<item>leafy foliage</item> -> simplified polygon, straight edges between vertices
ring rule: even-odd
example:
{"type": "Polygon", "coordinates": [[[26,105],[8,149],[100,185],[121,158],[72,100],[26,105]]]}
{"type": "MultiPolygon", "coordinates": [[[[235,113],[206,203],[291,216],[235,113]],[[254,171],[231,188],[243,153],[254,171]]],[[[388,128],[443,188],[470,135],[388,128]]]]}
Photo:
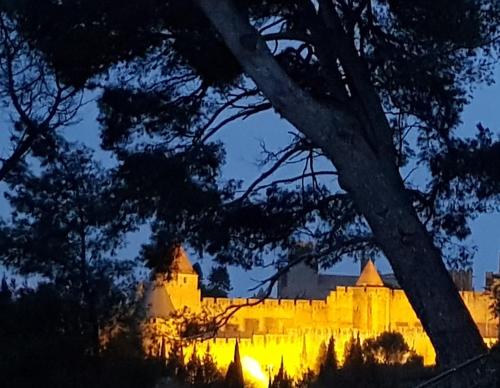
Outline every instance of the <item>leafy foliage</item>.
{"type": "Polygon", "coordinates": [[[3,263],[21,275],[37,275],[49,283],[59,294],[80,308],[74,312],[74,317],[82,327],[82,338],[90,338],[95,353],[99,351],[99,332],[111,322],[127,312],[134,300],[133,288],[123,288],[130,287],[132,262],[124,260],[114,260],[115,250],[121,246],[124,233],[130,229],[126,217],[122,217],[119,204],[115,203],[110,175],[100,168],[93,160],[90,152],[84,148],[72,149],[69,144],[61,143],[61,152],[56,158],[41,164],[39,175],[25,168],[9,181],[12,190],[5,194],[13,209],[11,222],[1,228],[2,253],[0,258],[3,263]]]}
{"type": "Polygon", "coordinates": [[[332,337],[330,337],[323,362],[321,363],[318,375],[318,380],[333,383],[337,376],[338,364],[335,349],[335,340],[332,335],[332,337]]]}
{"type": "Polygon", "coordinates": [[[21,388],[37,386],[66,387],[70,386],[81,388],[91,387],[102,388],[123,387],[130,388],[139,386],[152,387],[161,374],[161,367],[154,361],[146,360],[143,356],[139,338],[131,331],[123,331],[112,339],[98,356],[89,354],[88,350],[92,345],[85,333],[85,323],[81,319],[81,307],[79,301],[61,292],[54,284],[44,283],[35,290],[17,286],[9,302],[2,301],[2,313],[0,317],[0,344],[3,350],[0,355],[0,370],[4,385],[13,388],[21,388]]]}
{"type": "Polygon", "coordinates": [[[375,338],[366,340],[363,344],[363,351],[367,362],[372,362],[388,364],[402,364],[410,360],[414,363],[416,360],[415,353],[411,350],[401,334],[396,332],[384,332],[375,338]]]}
{"type": "MultiPolygon", "coordinates": [[[[423,379],[428,378],[433,374],[433,370],[424,368],[422,358],[416,355],[409,347],[400,333],[394,332],[384,332],[375,338],[368,338],[362,343],[358,337],[353,337],[346,345],[343,365],[337,368],[335,352],[328,351],[329,361],[324,363],[315,380],[309,386],[314,387],[343,386],[356,387],[386,387],[413,386],[423,379]]],[[[334,349],[333,344],[328,347],[334,349]]],[[[332,339],[328,343],[334,343],[332,339]]]]}
{"type": "Polygon", "coordinates": [[[190,359],[186,365],[187,373],[187,383],[193,387],[221,387],[224,380],[223,376],[217,367],[210,353],[209,347],[201,359],[197,356],[194,350],[190,359]]]}
{"type": "Polygon", "coordinates": [[[500,316],[500,279],[496,278],[494,278],[491,285],[490,284],[489,290],[491,294],[491,302],[490,309],[493,314],[496,318],[500,316]]]}
{"type": "MultiPolygon", "coordinates": [[[[125,185],[122,194],[132,212],[142,220],[154,220],[154,237],[144,253],[182,240],[217,257],[221,263],[235,263],[247,268],[262,264],[262,254],[272,249],[290,247],[298,240],[315,240],[316,254],[328,267],[344,256],[377,249],[370,232],[348,195],[340,190],[332,167],[320,172],[313,165],[322,158],[322,151],[296,133],[290,146],[278,151],[265,150],[263,165],[269,168],[241,194],[242,182],[221,180],[221,167],[224,163],[224,145],[211,139],[226,123],[270,109],[270,103],[242,77],[242,70],[206,18],[191,1],[159,1],[119,4],[114,0],[82,2],[71,0],[58,2],[25,0],[5,6],[27,39],[44,54],[60,76],[72,84],[104,87],[99,103],[103,146],[116,154],[121,164],[119,175],[125,185]],[[289,179],[273,179],[274,173],[286,166],[292,170],[298,162],[305,166],[289,179]]],[[[417,210],[448,258],[459,257],[466,266],[472,253],[458,243],[470,234],[466,222],[477,213],[487,210],[484,199],[497,200],[496,177],[482,155],[497,155],[497,141],[480,131],[478,140],[464,141],[452,135],[475,82],[492,82],[490,71],[498,45],[498,4],[487,0],[457,1],[415,2],[408,1],[336,2],[335,10],[346,34],[350,37],[391,122],[399,167],[410,169],[417,164],[433,175],[427,186],[407,181],[417,210]],[[463,163],[453,164],[458,157],[463,163]]],[[[301,87],[322,102],[345,105],[353,97],[346,92],[345,65],[327,68],[315,51],[327,43],[329,34],[309,2],[272,0],[255,2],[237,1],[238,6],[269,42],[279,42],[274,53],[281,66],[301,87]]]]}
{"type": "Polygon", "coordinates": [[[238,342],[236,342],[235,347],[233,360],[230,363],[227,370],[224,382],[226,387],[231,388],[244,388],[244,382],[242,366],[240,357],[239,348],[238,342]]]}
{"type": "Polygon", "coordinates": [[[355,339],[353,336],[346,345],[343,367],[347,369],[355,369],[361,367],[364,363],[364,358],[362,346],[358,335],[355,339]]]}
{"type": "MultiPolygon", "coordinates": [[[[484,163],[485,156],[497,160],[498,141],[480,127],[477,139],[463,139],[455,135],[461,113],[477,83],[489,83],[499,47],[499,4],[490,0],[448,0],[416,2],[396,0],[364,1],[234,1],[237,16],[249,22],[261,37],[240,36],[240,43],[248,51],[265,41],[281,69],[315,105],[353,117],[355,132],[373,153],[373,164],[380,164],[381,180],[384,176],[398,188],[390,195],[402,199],[393,209],[370,213],[371,199],[360,200],[363,184],[351,167],[353,181],[360,183],[356,191],[347,185],[342,169],[349,164],[349,151],[335,167],[324,158],[337,159],[328,147],[292,130],[289,144],[278,150],[263,149],[262,174],[251,184],[221,177],[225,156],[224,142],[217,140],[218,131],[229,123],[271,110],[275,101],[252,83],[194,1],[149,1],[124,5],[114,0],[82,2],[78,0],[41,1],[0,2],[1,6],[19,29],[18,35],[41,52],[59,79],[78,88],[84,85],[101,93],[99,103],[102,146],[115,154],[118,163],[116,199],[134,223],[151,222],[153,234],[149,245],[143,247],[144,260],[156,268],[167,248],[185,241],[201,253],[210,253],[222,264],[232,263],[247,268],[265,264],[263,256],[273,250],[284,254],[299,241],[315,241],[312,253],[326,268],[346,256],[355,257],[367,251],[377,254],[379,248],[370,228],[389,211],[396,214],[405,207],[418,229],[423,223],[447,259],[469,266],[473,252],[462,244],[469,234],[468,221],[478,214],[498,206],[497,172],[484,163]],[[423,182],[411,172],[419,168],[429,179],[423,182]],[[409,173],[403,182],[397,168],[409,173]],[[280,177],[286,168],[295,173],[280,177]]],[[[399,218],[393,216],[391,226],[395,248],[383,247],[393,264],[398,262],[397,250],[409,246],[408,252],[432,253],[428,262],[442,268],[430,239],[422,238],[407,242],[413,231],[400,230],[399,218]]],[[[442,284],[451,302],[449,312],[463,318],[463,332],[476,343],[475,354],[483,347],[479,334],[460,310],[464,308],[449,281],[442,284]]],[[[425,311],[424,297],[411,286],[409,265],[394,266],[403,286],[416,293],[414,306],[425,311]]],[[[444,271],[435,271],[434,288],[439,289],[440,280],[449,280],[444,271]]],[[[438,315],[416,311],[418,315],[431,320],[438,315]]],[[[435,326],[424,319],[423,325],[430,333],[435,326]]],[[[431,334],[436,344],[444,328],[431,334]]],[[[385,233],[374,229],[380,244],[385,233]]],[[[370,166],[364,168],[365,177],[370,174],[370,166]]],[[[447,361],[455,359],[451,350],[447,361]]],[[[446,354],[444,345],[437,351],[446,354]]]]}
{"type": "Polygon", "coordinates": [[[232,290],[229,274],[226,267],[222,266],[217,266],[212,268],[208,278],[209,283],[206,288],[205,295],[213,297],[227,297],[229,292],[232,290]]]}
{"type": "Polygon", "coordinates": [[[9,175],[19,167],[28,154],[37,157],[50,158],[56,151],[56,138],[61,129],[72,123],[83,102],[83,94],[81,90],[64,84],[46,62],[41,53],[31,47],[24,37],[20,34],[17,22],[14,18],[9,17],[4,11],[4,2],[0,2],[0,110],[2,114],[6,118],[2,129],[2,141],[9,145],[3,152],[0,162],[0,181],[4,181],[9,175]]]}
{"type": "Polygon", "coordinates": [[[272,388],[293,388],[294,384],[293,379],[289,377],[285,370],[284,361],[283,357],[282,357],[280,365],[278,372],[274,377],[269,387],[272,388]]]}

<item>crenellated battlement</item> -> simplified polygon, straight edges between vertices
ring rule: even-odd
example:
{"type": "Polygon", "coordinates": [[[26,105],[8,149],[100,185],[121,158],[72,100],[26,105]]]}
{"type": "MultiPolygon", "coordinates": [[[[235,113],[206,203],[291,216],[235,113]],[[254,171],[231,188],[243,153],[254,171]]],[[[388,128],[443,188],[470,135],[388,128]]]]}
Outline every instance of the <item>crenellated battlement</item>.
{"type": "MultiPolygon", "coordinates": [[[[334,336],[337,355],[342,362],[346,343],[357,336],[362,340],[374,337],[385,331],[396,331],[402,334],[410,347],[423,357],[426,364],[434,363],[435,353],[431,343],[410,304],[403,290],[386,287],[373,264],[367,265],[354,286],[338,286],[328,291],[323,298],[285,298],[273,299],[200,297],[197,275],[190,272],[187,257],[183,257],[182,267],[187,271],[169,280],[164,279],[164,284],[150,295],[148,300],[153,300],[158,311],[187,309],[196,313],[219,315],[230,309],[233,313],[212,338],[204,341],[192,340],[186,346],[185,357],[195,350],[200,356],[208,349],[220,367],[225,368],[232,359],[236,340],[242,357],[250,357],[269,369],[277,367],[283,355],[291,373],[298,374],[306,368],[314,369],[320,347],[328,342],[330,337],[334,336]],[[231,307],[240,307],[234,311],[231,307]]],[[[485,292],[461,291],[461,295],[486,342],[491,343],[497,336],[497,322],[490,312],[490,298],[485,292]]],[[[144,331],[151,333],[146,340],[148,349],[153,353],[158,351],[162,341],[159,337],[175,339],[175,333],[168,334],[167,320],[149,321],[156,330],[144,331]]]]}

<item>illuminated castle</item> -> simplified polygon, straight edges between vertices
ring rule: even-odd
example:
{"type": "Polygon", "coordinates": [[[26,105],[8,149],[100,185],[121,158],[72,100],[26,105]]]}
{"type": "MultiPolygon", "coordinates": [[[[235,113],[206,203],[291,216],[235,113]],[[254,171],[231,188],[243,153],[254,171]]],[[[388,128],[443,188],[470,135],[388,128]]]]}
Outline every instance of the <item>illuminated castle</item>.
{"type": "MultiPolygon", "coordinates": [[[[434,364],[435,352],[403,290],[394,288],[394,278],[390,276],[380,276],[373,262],[367,261],[360,275],[352,285],[339,285],[342,280],[338,275],[318,275],[316,269],[301,265],[288,273],[287,277],[281,280],[278,289],[278,299],[265,299],[259,303],[257,299],[202,298],[198,284],[198,277],[183,249],[178,247],[172,266],[170,275],[158,275],[146,291],[147,321],[144,332],[146,350],[151,354],[159,355],[178,334],[171,324],[173,316],[191,315],[214,316],[231,310],[234,306],[253,305],[233,310],[233,315],[207,340],[186,342],[183,354],[187,357],[194,351],[202,355],[208,350],[222,370],[232,361],[236,341],[243,362],[247,360],[258,363],[263,371],[277,369],[283,356],[289,373],[296,377],[308,368],[315,369],[320,346],[328,341],[332,335],[335,339],[335,348],[338,358],[342,362],[345,345],[354,335],[362,340],[375,336],[385,331],[396,331],[401,333],[410,347],[423,357],[426,364],[434,364]],[[334,276],[329,278],[320,276],[334,276]]],[[[461,295],[486,342],[491,343],[497,340],[497,323],[489,309],[491,301],[487,293],[461,290],[461,295]]],[[[344,278],[348,284],[352,279],[344,278]]]]}

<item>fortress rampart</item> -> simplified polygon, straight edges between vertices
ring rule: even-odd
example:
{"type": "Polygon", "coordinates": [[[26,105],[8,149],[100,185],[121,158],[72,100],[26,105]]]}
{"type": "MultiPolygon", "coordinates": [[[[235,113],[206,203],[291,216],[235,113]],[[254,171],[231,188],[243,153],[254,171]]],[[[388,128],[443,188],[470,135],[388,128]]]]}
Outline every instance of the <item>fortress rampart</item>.
{"type": "MultiPolygon", "coordinates": [[[[148,310],[156,336],[147,338],[149,352],[158,354],[163,335],[168,332],[167,323],[171,313],[187,308],[194,313],[203,312],[209,315],[221,314],[230,306],[241,306],[218,331],[215,337],[202,342],[194,341],[186,345],[184,352],[186,359],[194,350],[201,356],[208,350],[219,366],[225,369],[232,359],[236,341],[242,358],[249,357],[256,361],[265,369],[277,368],[283,356],[289,373],[297,375],[308,369],[315,369],[319,350],[333,335],[337,355],[341,363],[344,356],[345,345],[355,336],[362,340],[375,337],[385,331],[396,331],[401,333],[410,347],[423,357],[425,364],[434,364],[435,353],[432,345],[410,304],[403,290],[387,288],[382,283],[372,263],[368,273],[361,273],[359,285],[340,287],[331,290],[325,299],[265,299],[250,307],[244,305],[255,303],[258,299],[201,298],[195,273],[178,273],[168,280],[157,280],[156,285],[149,291],[148,310]]],[[[489,344],[497,340],[497,323],[490,311],[491,300],[488,294],[462,290],[461,295],[484,339],[489,344]]]]}

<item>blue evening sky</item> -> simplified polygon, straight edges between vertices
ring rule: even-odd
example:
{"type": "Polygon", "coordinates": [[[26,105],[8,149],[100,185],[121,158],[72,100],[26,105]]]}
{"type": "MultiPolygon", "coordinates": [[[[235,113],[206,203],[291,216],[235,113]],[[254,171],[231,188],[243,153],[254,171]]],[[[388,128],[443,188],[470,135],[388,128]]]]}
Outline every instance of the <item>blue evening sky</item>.
{"type": "MultiPolygon", "coordinates": [[[[269,112],[244,121],[231,124],[221,131],[219,136],[227,145],[227,164],[224,169],[225,178],[243,179],[249,182],[257,177],[261,171],[256,162],[260,154],[260,142],[265,141],[267,149],[274,149],[286,143],[289,137],[288,132],[291,128],[286,121],[269,112]]],[[[477,245],[478,251],[473,265],[474,275],[474,287],[480,290],[484,284],[484,275],[486,271],[497,271],[500,251],[500,213],[482,215],[472,222],[472,235],[469,240],[470,244],[477,245]]],[[[475,93],[473,101],[466,109],[463,115],[463,123],[459,130],[460,135],[472,134],[475,127],[478,122],[491,129],[496,135],[500,135],[500,66],[495,75],[497,82],[494,86],[480,86],[475,93]]],[[[65,130],[69,138],[80,141],[96,149],[99,145],[98,126],[96,122],[97,110],[94,104],[89,104],[80,111],[81,122],[76,126],[65,130]]],[[[233,267],[230,271],[233,285],[232,295],[237,296],[249,295],[248,289],[256,284],[253,279],[261,279],[270,273],[268,271],[260,270],[246,272],[233,267]]],[[[129,236],[129,243],[122,253],[129,258],[137,256],[140,245],[148,239],[147,226],[139,232],[129,236]]],[[[360,266],[350,261],[346,261],[333,266],[331,272],[357,274],[360,266]]],[[[4,154],[7,145],[5,133],[6,121],[0,123],[0,154],[4,154]]],[[[377,265],[382,272],[391,272],[390,268],[386,260],[378,260],[377,265]]],[[[211,263],[208,257],[201,261],[205,274],[208,274],[211,263]]],[[[112,159],[103,152],[98,152],[98,157],[106,163],[112,163],[112,159]]],[[[5,215],[8,210],[3,197],[0,201],[0,215],[5,215]]],[[[200,260],[192,253],[191,258],[193,262],[200,260]]]]}

